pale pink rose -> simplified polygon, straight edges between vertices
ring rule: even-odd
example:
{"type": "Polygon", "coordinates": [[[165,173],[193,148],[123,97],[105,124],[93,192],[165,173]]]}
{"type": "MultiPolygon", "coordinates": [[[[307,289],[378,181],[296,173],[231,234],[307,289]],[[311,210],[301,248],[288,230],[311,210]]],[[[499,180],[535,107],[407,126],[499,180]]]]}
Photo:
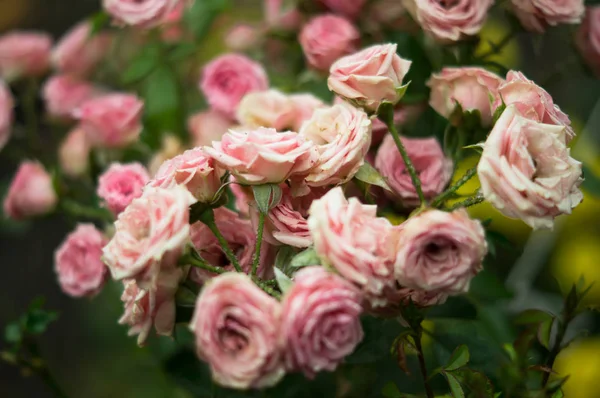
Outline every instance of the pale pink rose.
{"type": "Polygon", "coordinates": [[[168,43],[176,43],[183,39],[185,32],[183,24],[183,20],[184,12],[188,2],[187,0],[180,0],[178,4],[168,13],[165,16],[162,22],[161,29],[161,36],[162,40],[168,43]]]}
{"type": "Polygon", "coordinates": [[[55,271],[58,276],[59,283],[63,291],[67,294],[74,297],[93,296],[100,292],[106,279],[107,269],[101,259],[102,253],[102,249],[106,243],[106,239],[101,232],[96,229],[93,224],[79,224],[76,229],[72,232],[55,252],[55,271]]]}
{"type": "Polygon", "coordinates": [[[107,13],[111,15],[118,23],[128,25],[146,28],[150,28],[164,23],[166,17],[177,7],[187,0],[103,0],[102,4],[107,13]]]}
{"type": "Polygon", "coordinates": [[[255,26],[240,24],[231,28],[225,37],[225,44],[227,48],[233,51],[247,51],[257,46],[261,39],[261,32],[255,26]]]}
{"type": "Polygon", "coordinates": [[[230,175],[230,183],[229,188],[234,196],[235,202],[235,208],[242,216],[248,217],[250,213],[249,203],[253,201],[253,193],[251,187],[240,185],[234,177],[230,175]]]}
{"type": "Polygon", "coordinates": [[[222,113],[234,120],[239,105],[246,94],[253,92],[267,90],[269,85],[267,76],[265,71],[261,65],[247,57],[241,54],[229,53],[215,58],[204,67],[200,84],[200,88],[207,101],[213,109],[222,113]]]}
{"type": "Polygon", "coordinates": [[[507,75],[505,83],[499,87],[499,96],[493,105],[496,110],[503,102],[506,106],[513,104],[516,106],[518,112],[523,116],[541,123],[562,126],[566,129],[566,138],[567,144],[575,135],[569,117],[554,103],[552,97],[544,89],[525,77],[523,73],[515,71],[510,71],[507,75]]]}
{"type": "Polygon", "coordinates": [[[355,52],[360,38],[360,33],[354,25],[346,19],[332,14],[326,14],[317,16],[312,19],[303,27],[299,37],[299,41],[302,47],[305,56],[309,64],[316,69],[328,71],[330,67],[338,58],[355,52]]]}
{"type": "Polygon", "coordinates": [[[398,90],[402,85],[402,81],[411,66],[411,61],[400,58],[396,53],[397,44],[385,44],[369,47],[354,54],[343,57],[338,60],[331,66],[328,81],[328,88],[347,101],[363,107],[368,111],[375,111],[384,100],[395,104],[400,100],[401,96],[398,90]]]}
{"type": "Polygon", "coordinates": [[[492,125],[492,100],[498,97],[498,88],[505,81],[496,75],[482,68],[476,67],[464,67],[458,68],[448,67],[442,69],[440,73],[433,74],[427,84],[431,89],[429,104],[434,110],[447,119],[452,115],[458,104],[462,107],[462,111],[480,111],[482,125],[486,127],[492,125]]]}
{"type": "Polygon", "coordinates": [[[262,127],[273,128],[279,131],[291,128],[295,124],[296,118],[296,108],[294,102],[288,96],[277,90],[272,89],[270,90],[250,93],[245,96],[240,103],[237,112],[237,121],[243,126],[247,128],[255,128],[262,127]]]}
{"type": "Polygon", "coordinates": [[[19,166],[18,170],[14,176],[3,204],[5,215],[15,220],[21,220],[29,217],[41,215],[51,212],[55,207],[58,201],[58,198],[53,186],[52,178],[40,163],[33,161],[24,161],[19,166]]]}
{"type": "Polygon", "coordinates": [[[50,116],[63,120],[72,120],[77,111],[81,105],[92,98],[97,95],[97,91],[92,84],[77,79],[77,78],[67,75],[56,75],[47,80],[42,90],[42,94],[46,105],[46,110],[50,116]]]}
{"type": "Polygon", "coordinates": [[[63,173],[71,177],[78,177],[84,175],[89,169],[89,157],[91,149],[91,145],[85,131],[78,126],[69,132],[61,144],[58,150],[58,158],[61,169],[63,173]]]}
{"type": "Polygon", "coordinates": [[[581,53],[590,67],[596,74],[600,76],[600,6],[594,6],[592,7],[587,7],[585,17],[582,24],[578,30],[576,43],[581,53]]]}
{"type": "Polygon", "coordinates": [[[133,200],[119,216],[114,225],[115,233],[111,240],[103,249],[103,259],[109,268],[114,279],[135,279],[139,286],[145,289],[155,286],[161,270],[170,269],[176,266],[177,260],[185,246],[189,241],[189,206],[195,202],[190,193],[184,188],[177,186],[169,189],[147,187],[141,197],[133,200]]]}
{"type": "MultiPolygon", "coordinates": [[[[431,199],[443,191],[451,179],[453,172],[453,163],[451,159],[446,158],[440,145],[435,138],[411,138],[401,137],[402,142],[414,166],[421,181],[421,185],[425,199],[431,199]]],[[[388,134],[384,139],[375,159],[375,167],[387,181],[389,186],[400,199],[403,206],[411,208],[419,205],[420,201],[404,162],[392,136],[388,134]]]]}
{"type": "Polygon", "coordinates": [[[269,29],[279,29],[289,31],[297,29],[300,25],[302,20],[302,14],[294,7],[283,9],[284,4],[284,0],[264,0],[265,21],[269,29]]]}
{"type": "Polygon", "coordinates": [[[559,24],[576,24],[581,22],[585,12],[584,0],[512,0],[512,10],[526,29],[536,32],[543,33],[548,26],[555,26],[559,24]]]}
{"type": "Polygon", "coordinates": [[[318,150],[319,154],[318,162],[314,165],[306,179],[307,184],[313,186],[340,185],[352,179],[364,162],[364,158],[371,145],[371,122],[367,114],[363,111],[346,104],[343,104],[316,110],[308,121],[303,124],[300,135],[313,142],[318,150]]]}
{"type": "Polygon", "coordinates": [[[334,371],[343,359],[352,353],[364,336],[360,320],[362,295],[358,289],[349,282],[319,266],[310,266],[302,269],[294,275],[294,283],[282,299],[282,316],[280,338],[280,344],[285,353],[286,369],[290,371],[300,371],[312,379],[316,373],[323,371],[334,371]]]}
{"type": "Polygon", "coordinates": [[[0,36],[0,74],[2,78],[9,82],[20,79],[22,77],[38,77],[43,75],[48,71],[50,64],[50,53],[52,45],[52,39],[47,33],[14,31],[0,36]]]}
{"type": "Polygon", "coordinates": [[[326,106],[324,102],[320,99],[309,93],[303,93],[299,94],[295,94],[288,96],[294,105],[295,110],[294,112],[295,116],[295,120],[292,125],[293,131],[299,131],[305,121],[311,118],[315,110],[322,108],[326,106]]]}
{"type": "Polygon", "coordinates": [[[324,263],[331,266],[345,278],[361,288],[376,305],[385,304],[385,299],[381,297],[385,289],[395,284],[393,276],[393,266],[395,255],[395,241],[391,223],[386,218],[376,218],[376,206],[362,204],[355,198],[346,199],[341,187],[336,187],[321,198],[314,201],[309,210],[308,226],[312,236],[316,252],[324,263]]]}
{"type": "Polygon", "coordinates": [[[248,276],[238,273],[227,273],[214,278],[202,291],[196,303],[194,315],[190,326],[195,335],[196,348],[198,356],[209,363],[214,381],[224,386],[237,389],[262,388],[275,385],[285,374],[279,343],[281,309],[279,303],[255,285],[248,276]]]}
{"type": "Polygon", "coordinates": [[[429,210],[410,218],[398,227],[397,233],[399,237],[397,244],[398,250],[394,267],[397,280],[400,285],[405,287],[430,291],[441,291],[447,294],[458,294],[467,292],[471,280],[482,268],[482,262],[487,252],[487,246],[484,229],[479,221],[470,219],[466,210],[460,209],[451,213],[438,210],[429,210]]]}
{"type": "Polygon", "coordinates": [[[139,163],[119,164],[121,163],[112,163],[108,169],[98,178],[97,196],[103,201],[106,206],[115,216],[120,214],[135,199],[141,196],[145,185],[147,184],[150,178],[145,167],[139,163]]]}
{"type": "Polygon", "coordinates": [[[232,125],[231,121],[226,117],[220,113],[213,110],[206,110],[192,115],[188,120],[188,131],[190,132],[192,139],[193,146],[203,146],[210,145],[215,141],[219,141],[232,125]]]}
{"type": "Polygon", "coordinates": [[[91,35],[91,23],[88,21],[83,21],[76,25],[64,35],[52,50],[51,59],[53,66],[62,73],[85,77],[92,73],[97,65],[106,55],[112,43],[112,36],[105,32],[101,32],[91,35]]]}
{"type": "Polygon", "coordinates": [[[75,114],[81,123],[81,128],[85,130],[91,142],[95,146],[110,148],[118,148],[126,146],[137,140],[142,129],[141,120],[144,104],[136,95],[116,93],[114,94],[109,94],[88,100],[81,105],[75,114]]]}
{"type": "Polygon", "coordinates": [[[171,336],[175,325],[176,308],[175,295],[180,283],[185,277],[185,270],[180,267],[161,271],[157,279],[156,286],[149,289],[140,288],[136,281],[130,279],[124,280],[124,290],[121,297],[124,305],[124,312],[118,323],[130,326],[128,335],[138,335],[137,342],[140,347],[144,345],[153,326],[158,335],[171,336]]]}
{"type": "Polygon", "coordinates": [[[485,22],[489,10],[494,3],[494,0],[454,0],[449,2],[445,0],[404,0],[404,4],[407,9],[421,25],[422,29],[430,34],[436,39],[443,42],[452,42],[457,41],[469,36],[474,36],[478,34],[485,22]]]}
{"type": "Polygon", "coordinates": [[[14,118],[14,100],[11,92],[9,88],[1,78],[0,81],[0,150],[2,150],[10,138],[12,131],[12,125],[14,118]]]}
{"type": "Polygon", "coordinates": [[[518,105],[510,105],[504,111],[487,138],[478,168],[478,173],[484,197],[495,207],[506,216],[520,219],[534,228],[552,228],[554,217],[563,214],[570,214],[572,209],[582,201],[583,197],[579,187],[583,179],[581,163],[572,158],[566,144],[568,132],[565,126],[541,123],[522,116],[518,110],[518,105]]]}
{"type": "Polygon", "coordinates": [[[225,134],[220,142],[214,142],[212,147],[203,147],[207,154],[215,159],[219,165],[233,174],[241,184],[257,185],[271,183],[281,183],[294,174],[304,174],[315,164],[316,150],[312,143],[293,132],[284,132],[278,133],[275,129],[260,128],[249,131],[239,131],[231,130],[225,134]]]}
{"type": "Polygon", "coordinates": [[[365,0],[319,0],[324,6],[328,8],[331,12],[342,15],[348,18],[353,19],[358,18],[363,8],[367,1],[365,0]]]}

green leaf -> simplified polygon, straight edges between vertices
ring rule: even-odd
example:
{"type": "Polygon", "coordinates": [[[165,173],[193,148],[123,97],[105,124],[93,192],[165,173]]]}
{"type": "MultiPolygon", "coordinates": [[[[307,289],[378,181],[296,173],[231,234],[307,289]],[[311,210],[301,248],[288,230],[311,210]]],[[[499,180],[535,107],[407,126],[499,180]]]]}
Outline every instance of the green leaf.
{"type": "Polygon", "coordinates": [[[278,251],[275,260],[275,268],[279,269],[285,274],[290,277],[291,277],[295,270],[291,265],[291,262],[297,252],[296,249],[290,246],[281,246],[278,251]]]}
{"type": "Polygon", "coordinates": [[[321,265],[321,261],[316,252],[314,248],[308,248],[293,257],[290,262],[290,267],[297,268],[314,265],[321,265]]]}
{"type": "Polygon", "coordinates": [[[274,268],[275,273],[275,277],[277,281],[279,287],[282,293],[284,293],[284,294],[292,287],[293,283],[292,279],[285,274],[279,269],[278,268],[274,268]]]}
{"type": "Polygon", "coordinates": [[[90,37],[91,37],[97,34],[110,24],[111,18],[105,11],[100,11],[95,14],[91,16],[89,20],[91,25],[90,33],[90,37]]]}
{"type": "Polygon", "coordinates": [[[187,27],[194,35],[198,39],[202,39],[210,29],[214,20],[215,20],[217,16],[228,8],[230,4],[230,0],[204,0],[200,1],[195,1],[191,8],[189,8],[184,16],[187,27]]]}
{"type": "Polygon", "coordinates": [[[126,69],[121,77],[122,83],[126,85],[136,82],[144,78],[152,72],[157,67],[160,60],[160,52],[154,47],[147,47],[138,57],[134,58],[126,69]]]}
{"type": "Polygon", "coordinates": [[[265,184],[261,185],[256,185],[252,186],[255,201],[260,212],[264,214],[268,214],[269,210],[273,208],[279,204],[282,195],[282,191],[280,186],[276,184],[265,184]]]}
{"type": "Polygon", "coordinates": [[[365,162],[359,169],[354,177],[358,180],[371,185],[375,185],[385,189],[391,192],[391,190],[385,179],[376,169],[372,167],[369,163],[365,162]]]}
{"type": "Polygon", "coordinates": [[[401,398],[402,394],[395,383],[392,381],[390,381],[383,387],[382,392],[382,396],[386,398],[401,398]]]}
{"type": "Polygon", "coordinates": [[[404,96],[405,95],[408,88],[411,83],[410,80],[409,82],[395,89],[396,93],[398,96],[398,101],[400,101],[404,96]]]}
{"type": "Polygon", "coordinates": [[[538,329],[537,336],[538,340],[542,346],[549,350],[550,348],[550,339],[552,328],[555,318],[553,317],[539,324],[538,329]]]}
{"type": "Polygon", "coordinates": [[[448,371],[452,371],[460,368],[464,366],[468,363],[470,356],[468,347],[465,345],[459,345],[455,350],[443,369],[448,371]]]}
{"type": "Polygon", "coordinates": [[[514,320],[515,323],[519,325],[536,324],[542,323],[554,318],[554,316],[544,311],[535,309],[529,309],[531,310],[526,310],[519,314],[514,320]]]}
{"type": "Polygon", "coordinates": [[[54,322],[58,318],[58,314],[55,312],[49,312],[44,310],[36,309],[29,312],[26,316],[25,329],[28,333],[35,334],[41,334],[45,332],[50,323],[54,322]]]}
{"type": "Polygon", "coordinates": [[[12,322],[5,327],[5,332],[4,337],[6,342],[11,343],[19,343],[22,339],[22,332],[21,325],[17,322],[12,322]]]}
{"type": "Polygon", "coordinates": [[[177,291],[175,296],[176,300],[176,304],[179,306],[183,306],[192,307],[195,305],[197,297],[196,293],[191,290],[185,286],[180,286],[177,291]]]}
{"type": "Polygon", "coordinates": [[[447,380],[453,397],[456,398],[465,398],[465,395],[463,390],[459,381],[454,375],[450,373],[445,372],[443,373],[447,380]]]}
{"type": "Polygon", "coordinates": [[[460,382],[464,386],[470,390],[470,396],[481,398],[492,398],[494,395],[494,389],[491,381],[484,373],[470,369],[464,368],[451,372],[460,382]]]}

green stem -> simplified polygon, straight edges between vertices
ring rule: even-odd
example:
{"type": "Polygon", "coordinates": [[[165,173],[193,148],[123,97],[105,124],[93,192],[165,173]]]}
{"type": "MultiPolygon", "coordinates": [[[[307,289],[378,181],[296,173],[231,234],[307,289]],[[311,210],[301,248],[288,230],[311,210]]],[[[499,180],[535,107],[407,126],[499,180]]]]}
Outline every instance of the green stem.
{"type": "Polygon", "coordinates": [[[431,203],[431,207],[437,207],[441,205],[445,200],[453,194],[461,187],[473,177],[477,172],[477,167],[473,167],[467,171],[465,175],[462,177],[454,184],[445,191],[436,197],[431,203]]]}
{"type": "Polygon", "coordinates": [[[113,218],[112,214],[106,210],[101,208],[97,208],[86,206],[71,200],[65,199],[61,201],[61,207],[63,211],[73,216],[107,222],[112,222],[113,218]]]}
{"type": "Polygon", "coordinates": [[[237,258],[230,247],[227,241],[222,234],[219,229],[215,222],[213,209],[207,209],[201,214],[199,219],[206,225],[207,225],[219,242],[225,254],[228,259],[233,265],[237,272],[243,272],[241,267],[237,258]]]}
{"type": "MultiPolygon", "coordinates": [[[[559,326],[553,347],[552,348],[546,361],[545,366],[548,369],[552,369],[555,361],[562,348],[564,338],[569,324],[573,318],[573,314],[564,313],[563,319],[559,321],[559,326]]],[[[544,372],[542,382],[542,388],[546,387],[551,372],[544,372]]]]}
{"type": "Polygon", "coordinates": [[[419,329],[414,337],[415,347],[417,349],[417,353],[419,364],[420,369],[427,398],[434,398],[435,396],[432,388],[429,383],[429,377],[428,377],[424,354],[421,341],[422,337],[422,330],[419,326],[419,329]]]}
{"type": "Polygon", "coordinates": [[[473,206],[478,204],[484,201],[485,199],[484,197],[480,195],[476,195],[465,200],[457,203],[452,206],[447,210],[452,211],[453,211],[460,208],[465,208],[473,206]]]}
{"type": "Polygon", "coordinates": [[[252,277],[256,277],[260,260],[260,256],[263,237],[264,226],[265,220],[265,214],[259,210],[259,216],[257,232],[257,238],[256,242],[255,251],[252,267],[252,277]]]}
{"type": "Polygon", "coordinates": [[[256,277],[251,278],[255,284],[264,291],[268,294],[277,299],[281,299],[281,293],[277,291],[272,287],[265,281],[263,281],[256,277]]]}
{"type": "Polygon", "coordinates": [[[512,29],[511,31],[496,44],[497,43],[490,43],[490,45],[491,49],[486,52],[478,57],[478,58],[483,60],[486,58],[500,53],[503,48],[511,41],[514,36],[515,33],[512,29]]]}
{"type": "Polygon", "coordinates": [[[179,261],[180,264],[185,265],[189,265],[217,274],[222,274],[227,272],[225,269],[216,267],[210,265],[200,258],[188,253],[182,257],[179,261]]]}
{"type": "Polygon", "coordinates": [[[35,370],[37,374],[52,391],[55,397],[60,398],[67,398],[66,394],[49,371],[47,367],[44,366],[42,369],[35,370]]]}

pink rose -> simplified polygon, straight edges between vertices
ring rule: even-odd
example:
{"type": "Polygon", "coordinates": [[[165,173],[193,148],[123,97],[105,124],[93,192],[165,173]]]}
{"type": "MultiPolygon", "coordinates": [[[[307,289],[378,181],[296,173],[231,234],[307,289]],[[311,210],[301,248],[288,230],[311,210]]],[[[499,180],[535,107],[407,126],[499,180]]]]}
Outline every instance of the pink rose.
{"type": "Polygon", "coordinates": [[[203,148],[209,156],[213,157],[219,165],[232,173],[241,184],[256,185],[271,183],[281,183],[294,174],[305,173],[315,164],[315,149],[311,142],[292,132],[284,132],[278,133],[275,129],[260,128],[249,131],[239,131],[231,130],[225,134],[220,142],[214,142],[212,147],[203,148]]]}
{"type": "Polygon", "coordinates": [[[233,51],[247,51],[257,46],[261,39],[261,32],[256,27],[240,24],[231,28],[225,37],[225,44],[227,48],[233,51]]]}
{"type": "MultiPolygon", "coordinates": [[[[440,145],[435,138],[422,139],[401,137],[402,142],[420,178],[423,192],[426,199],[431,199],[443,191],[451,179],[453,172],[453,163],[451,159],[446,158],[440,145]]],[[[396,146],[392,136],[388,134],[379,148],[375,161],[375,167],[387,180],[389,187],[400,197],[402,206],[412,208],[417,207],[420,202],[410,176],[406,170],[406,166],[396,146]]]]}
{"type": "Polygon", "coordinates": [[[399,90],[402,86],[402,81],[411,66],[411,62],[400,58],[396,53],[397,44],[374,45],[357,53],[340,58],[331,66],[328,81],[328,88],[341,97],[364,108],[368,111],[376,111],[382,101],[397,103],[401,97],[399,90]]]}
{"type": "Polygon", "coordinates": [[[0,150],[2,150],[7,143],[12,133],[12,125],[14,117],[14,100],[11,92],[3,80],[0,79],[0,150]]]}
{"type": "Polygon", "coordinates": [[[254,92],[247,94],[240,103],[237,112],[237,121],[243,126],[247,128],[255,128],[262,127],[273,128],[279,131],[291,128],[294,124],[296,120],[296,108],[294,103],[288,96],[277,90],[267,90],[269,91],[254,92]]]}
{"type": "Polygon", "coordinates": [[[526,29],[536,32],[543,33],[548,25],[553,26],[560,24],[576,24],[581,22],[585,12],[584,0],[512,0],[512,10],[526,29]]]}
{"type": "Polygon", "coordinates": [[[93,296],[100,292],[106,279],[107,269],[101,259],[103,246],[106,244],[106,239],[101,232],[96,229],[93,224],[79,224],[77,228],[72,232],[55,252],[55,270],[57,274],[61,288],[67,294],[74,297],[93,296]]]}
{"type": "Polygon", "coordinates": [[[367,0],[319,0],[324,6],[328,8],[331,12],[342,15],[348,18],[353,19],[358,18],[367,0]]]}
{"type": "Polygon", "coordinates": [[[149,180],[149,176],[145,167],[139,163],[122,164],[118,163],[113,163],[99,178],[97,192],[98,197],[103,200],[108,209],[116,216],[123,212],[128,205],[135,199],[141,196],[145,185],[149,180]]]}
{"type": "Polygon", "coordinates": [[[322,108],[326,106],[322,100],[309,93],[303,93],[299,94],[294,94],[289,96],[289,98],[292,102],[294,106],[295,110],[294,112],[295,116],[295,120],[292,125],[293,131],[299,131],[305,121],[311,118],[315,110],[322,108]]]}
{"type": "Polygon", "coordinates": [[[48,114],[53,117],[64,120],[71,120],[74,116],[81,105],[95,96],[97,93],[96,89],[90,84],[68,75],[56,75],[47,80],[42,90],[48,114]]]}
{"type": "Polygon", "coordinates": [[[33,161],[24,161],[20,165],[12,181],[7,195],[4,200],[4,211],[5,215],[15,220],[21,220],[29,217],[41,215],[51,212],[58,202],[58,198],[53,186],[52,178],[40,163],[33,161]]]}
{"type": "Polygon", "coordinates": [[[552,228],[554,218],[561,214],[570,214],[572,209],[580,203],[583,197],[578,187],[582,181],[582,164],[572,158],[566,145],[568,132],[565,126],[539,123],[519,114],[518,105],[510,105],[505,110],[488,136],[478,168],[478,173],[484,197],[501,212],[506,216],[521,219],[533,228],[552,228]]]}
{"type": "Polygon", "coordinates": [[[339,58],[343,56],[355,52],[360,38],[360,32],[345,18],[330,14],[326,14],[313,17],[303,28],[299,36],[299,40],[308,63],[313,67],[319,70],[329,70],[330,66],[339,58]]]}
{"type": "Polygon", "coordinates": [[[486,19],[489,10],[493,4],[495,0],[457,0],[450,2],[443,0],[403,0],[407,9],[415,18],[419,23],[424,31],[428,32],[436,39],[443,42],[453,42],[463,39],[467,36],[474,36],[478,34],[482,27],[486,19]]]}
{"type": "Polygon", "coordinates": [[[590,67],[596,74],[600,76],[600,6],[596,6],[592,7],[588,7],[582,24],[577,33],[577,45],[581,53],[590,67]]]}
{"type": "Polygon", "coordinates": [[[94,70],[96,66],[106,55],[112,43],[112,36],[106,33],[98,33],[91,36],[91,23],[87,21],[83,21],[75,26],[64,35],[54,48],[51,55],[51,60],[54,67],[62,73],[84,77],[89,75],[94,70]]]}
{"type": "Polygon", "coordinates": [[[221,181],[224,171],[215,165],[215,161],[205,153],[202,149],[198,147],[187,151],[182,154],[164,162],[149,185],[157,187],[168,188],[177,185],[181,185],[188,189],[199,202],[210,203],[221,186],[221,181]]]}
{"type": "Polygon", "coordinates": [[[192,115],[188,120],[188,130],[192,137],[192,142],[194,146],[203,146],[210,145],[215,141],[220,141],[222,137],[232,125],[229,119],[220,113],[212,110],[208,110],[192,115]]]}
{"type": "Polygon", "coordinates": [[[150,28],[162,24],[167,16],[177,7],[187,0],[103,0],[102,4],[107,13],[111,15],[116,21],[122,24],[136,26],[146,28],[150,28]]]}
{"type": "Polygon", "coordinates": [[[231,53],[216,57],[204,67],[200,84],[200,88],[211,107],[215,110],[221,112],[234,120],[239,105],[245,95],[252,92],[261,91],[268,89],[268,78],[262,66],[243,55],[231,53]]]}
{"type": "Polygon", "coordinates": [[[58,154],[59,163],[62,171],[67,175],[71,177],[78,177],[83,175],[89,170],[89,157],[91,149],[91,145],[87,136],[88,135],[78,126],[69,132],[59,147],[58,154]]]}
{"type": "Polygon", "coordinates": [[[168,43],[176,43],[182,40],[185,33],[183,21],[184,12],[189,1],[185,0],[180,0],[176,6],[168,13],[165,16],[162,22],[161,31],[161,36],[162,40],[168,43]]]}
{"type": "Polygon", "coordinates": [[[249,207],[249,203],[254,200],[252,191],[251,187],[245,186],[240,185],[233,176],[230,176],[230,182],[232,182],[229,186],[231,192],[234,196],[235,202],[235,209],[242,215],[247,217],[250,213],[249,207]]]}
{"type": "Polygon", "coordinates": [[[164,162],[178,155],[183,153],[186,149],[180,139],[170,133],[162,137],[162,144],[160,150],[154,154],[148,163],[148,167],[149,173],[152,176],[156,175],[158,169],[162,166],[164,162]]]}
{"type": "Polygon", "coordinates": [[[456,108],[457,103],[462,107],[463,111],[472,111],[479,110],[481,117],[482,125],[485,127],[492,125],[492,103],[491,98],[498,98],[498,87],[505,81],[496,75],[482,68],[476,67],[471,67],[451,68],[443,68],[440,73],[433,74],[427,84],[431,89],[431,93],[429,102],[432,108],[438,113],[448,120],[456,108]]]}
{"type": "Polygon", "coordinates": [[[209,363],[214,380],[223,386],[239,389],[270,387],[277,383],[284,375],[282,356],[277,343],[279,338],[281,309],[279,303],[256,286],[247,275],[237,273],[228,273],[214,278],[203,290],[196,303],[194,315],[190,326],[195,335],[197,355],[209,363]]]}
{"type": "Polygon", "coordinates": [[[376,206],[362,204],[355,198],[345,199],[341,186],[332,189],[320,199],[313,201],[309,211],[308,225],[314,242],[314,248],[324,264],[330,265],[345,278],[361,288],[377,305],[386,301],[381,299],[384,289],[394,284],[393,275],[393,266],[395,255],[395,242],[393,241],[392,226],[386,218],[376,218],[376,206]]]}
{"type": "Polygon", "coordinates": [[[144,289],[155,287],[161,270],[170,269],[176,266],[176,262],[186,244],[189,240],[189,206],[195,202],[188,190],[178,186],[169,189],[147,187],[141,197],[133,200],[119,216],[114,225],[115,229],[115,234],[103,250],[103,258],[110,270],[113,278],[117,280],[133,278],[144,289]]]}
{"type": "Polygon", "coordinates": [[[344,358],[352,353],[364,336],[360,320],[362,294],[351,283],[319,266],[310,266],[302,269],[295,274],[293,287],[285,294],[282,303],[282,320],[280,338],[280,343],[285,353],[286,369],[293,371],[302,371],[307,377],[312,378],[320,371],[333,371],[344,358]]]}
{"type": "Polygon", "coordinates": [[[0,36],[0,74],[2,78],[9,82],[20,79],[22,77],[39,77],[46,73],[50,65],[50,53],[52,45],[52,39],[48,34],[35,32],[12,32],[0,36]]]}
{"type": "Polygon", "coordinates": [[[482,262],[487,252],[487,246],[484,229],[479,221],[470,219],[464,208],[450,213],[437,210],[429,210],[410,218],[398,227],[398,250],[395,265],[395,275],[399,284],[408,288],[442,292],[449,294],[467,293],[471,279],[482,269],[482,262]]]}
{"type": "Polygon", "coordinates": [[[283,9],[284,5],[284,0],[264,0],[265,21],[269,29],[279,29],[289,31],[297,29],[301,23],[302,16],[298,9],[294,7],[283,9]]]}
{"type": "Polygon", "coordinates": [[[371,145],[371,122],[367,114],[363,111],[346,104],[316,110],[310,120],[304,123],[300,134],[314,143],[319,153],[318,161],[311,170],[305,180],[310,186],[340,185],[352,179],[364,162],[364,158],[371,145]]]}
{"type": "Polygon", "coordinates": [[[90,140],[95,146],[111,148],[117,148],[126,146],[137,140],[142,128],[141,119],[144,106],[143,102],[134,95],[117,93],[104,95],[84,102],[76,113],[76,117],[80,119],[81,124],[81,128],[85,130],[90,140]]]}

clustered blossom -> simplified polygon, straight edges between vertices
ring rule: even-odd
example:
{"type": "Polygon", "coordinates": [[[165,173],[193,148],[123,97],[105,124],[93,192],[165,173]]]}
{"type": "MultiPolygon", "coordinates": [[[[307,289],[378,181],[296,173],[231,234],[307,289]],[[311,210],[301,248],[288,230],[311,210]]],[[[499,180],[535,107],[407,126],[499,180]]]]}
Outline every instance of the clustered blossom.
{"type": "Polygon", "coordinates": [[[548,0],[511,0],[512,10],[526,29],[540,33],[544,32],[547,26],[554,26],[560,24],[574,24],[580,22],[585,12],[584,0],[566,0],[562,1],[548,0]]]}
{"type": "Polygon", "coordinates": [[[52,40],[50,36],[44,33],[24,31],[13,32],[0,36],[0,76],[8,82],[11,82],[26,77],[39,77],[48,71],[50,64],[50,57],[52,46],[52,40]]]}
{"type": "Polygon", "coordinates": [[[122,24],[131,25],[146,28],[150,28],[165,23],[172,11],[188,0],[103,0],[104,9],[118,22],[122,24]]]}

